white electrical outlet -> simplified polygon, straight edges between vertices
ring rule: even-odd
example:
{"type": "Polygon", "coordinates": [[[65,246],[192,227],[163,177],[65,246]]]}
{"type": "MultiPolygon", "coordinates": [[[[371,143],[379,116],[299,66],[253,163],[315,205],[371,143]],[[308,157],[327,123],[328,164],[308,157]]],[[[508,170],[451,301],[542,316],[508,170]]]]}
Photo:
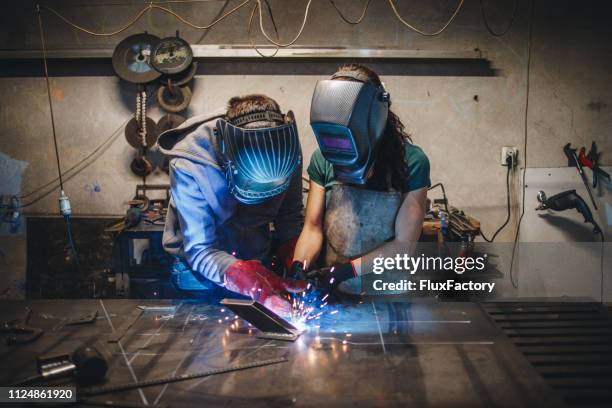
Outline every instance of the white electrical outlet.
{"type": "Polygon", "coordinates": [[[518,153],[518,147],[504,146],[501,151],[500,163],[503,167],[507,165],[507,160],[506,162],[507,157],[511,157],[512,161],[512,167],[515,167],[517,165],[518,153]]]}

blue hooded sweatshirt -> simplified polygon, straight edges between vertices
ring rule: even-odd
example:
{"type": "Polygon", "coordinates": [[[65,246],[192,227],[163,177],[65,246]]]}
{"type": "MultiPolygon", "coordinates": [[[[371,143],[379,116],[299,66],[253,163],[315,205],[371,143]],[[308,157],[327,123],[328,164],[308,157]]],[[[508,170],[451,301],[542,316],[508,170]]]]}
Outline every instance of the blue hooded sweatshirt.
{"type": "Polygon", "coordinates": [[[302,164],[293,173],[288,190],[257,205],[247,205],[240,202],[230,193],[224,173],[217,139],[214,134],[215,122],[225,114],[224,110],[214,114],[197,116],[189,119],[177,128],[162,133],[158,139],[159,150],[170,157],[170,175],[171,197],[163,237],[163,245],[165,250],[186,262],[194,272],[217,284],[223,285],[223,275],[228,267],[238,259],[261,259],[269,253],[271,244],[271,228],[274,228],[281,243],[299,235],[303,224],[302,179],[302,164]]]}

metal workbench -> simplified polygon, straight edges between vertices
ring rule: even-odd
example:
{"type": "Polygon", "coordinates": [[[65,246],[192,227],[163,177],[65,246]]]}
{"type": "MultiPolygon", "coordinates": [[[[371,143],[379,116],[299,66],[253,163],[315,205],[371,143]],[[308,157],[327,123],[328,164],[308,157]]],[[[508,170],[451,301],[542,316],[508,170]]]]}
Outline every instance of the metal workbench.
{"type": "Polygon", "coordinates": [[[288,362],[194,380],[99,396],[95,398],[144,404],[162,404],[173,407],[234,406],[265,407],[390,406],[451,407],[476,406],[489,407],[546,406],[561,407],[563,403],[506,336],[501,332],[478,304],[426,301],[416,303],[365,301],[332,306],[338,313],[324,315],[295,342],[258,339],[255,330],[212,301],[64,300],[0,301],[0,317],[4,320],[20,317],[27,305],[33,309],[30,325],[45,328],[45,333],[37,341],[17,346],[0,345],[0,354],[3,364],[0,381],[4,384],[35,373],[35,356],[42,354],[71,352],[83,343],[94,344],[108,359],[107,385],[223,367],[263,359],[287,357],[288,362]],[[156,305],[175,306],[176,311],[144,312],[117,343],[108,343],[108,336],[129,322],[137,305],[156,305]],[[99,314],[95,322],[76,326],[63,326],[67,320],[97,310],[99,314]]]}

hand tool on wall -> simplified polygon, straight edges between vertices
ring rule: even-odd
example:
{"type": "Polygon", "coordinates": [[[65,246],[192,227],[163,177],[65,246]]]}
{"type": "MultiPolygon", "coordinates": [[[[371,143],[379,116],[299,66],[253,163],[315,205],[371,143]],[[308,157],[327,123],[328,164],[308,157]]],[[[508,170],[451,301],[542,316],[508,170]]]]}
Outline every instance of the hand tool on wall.
{"type": "Polygon", "coordinates": [[[582,166],[590,168],[593,172],[593,188],[596,188],[600,177],[607,179],[609,183],[611,178],[610,174],[605,171],[599,167],[598,163],[599,159],[599,154],[595,142],[592,142],[590,151],[587,154],[584,146],[580,149],[578,158],[582,166]]]}
{"type": "Polygon", "coordinates": [[[584,222],[590,222],[594,227],[593,234],[602,233],[600,228],[594,219],[592,214],[586,202],[577,194],[575,190],[568,190],[549,197],[547,197],[544,191],[539,191],[537,197],[537,198],[540,203],[536,210],[543,210],[550,209],[556,211],[562,211],[574,208],[584,217],[584,222]]]}
{"type": "Polygon", "coordinates": [[[580,175],[588,193],[595,210],[599,209],[598,208],[595,202],[593,194],[583,169],[583,167],[576,153],[576,149],[571,149],[571,143],[567,143],[564,147],[563,150],[568,159],[568,166],[576,167],[580,175]]]}

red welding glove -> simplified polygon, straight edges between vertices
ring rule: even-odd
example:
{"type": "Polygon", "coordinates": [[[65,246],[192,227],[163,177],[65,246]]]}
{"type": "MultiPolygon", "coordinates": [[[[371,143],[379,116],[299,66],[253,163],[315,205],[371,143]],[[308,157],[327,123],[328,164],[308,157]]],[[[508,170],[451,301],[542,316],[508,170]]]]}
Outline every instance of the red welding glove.
{"type": "Polygon", "coordinates": [[[276,254],[279,260],[284,266],[287,271],[291,270],[295,248],[298,240],[298,236],[295,237],[290,239],[282,243],[278,248],[276,254]]]}
{"type": "Polygon", "coordinates": [[[231,265],[226,271],[224,275],[225,287],[230,290],[252,298],[277,313],[283,315],[287,315],[291,313],[291,303],[283,296],[287,292],[297,293],[305,290],[306,286],[305,282],[284,279],[276,275],[256,260],[238,260],[231,265]]]}

